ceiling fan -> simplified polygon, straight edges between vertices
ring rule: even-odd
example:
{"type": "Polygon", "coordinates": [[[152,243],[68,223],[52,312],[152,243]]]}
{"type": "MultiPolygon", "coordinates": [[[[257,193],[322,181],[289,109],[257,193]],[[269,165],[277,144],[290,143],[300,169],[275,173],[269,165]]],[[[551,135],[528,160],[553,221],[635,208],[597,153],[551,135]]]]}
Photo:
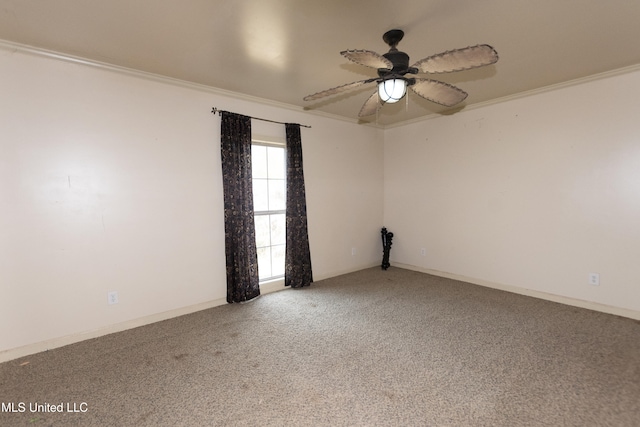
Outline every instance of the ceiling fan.
{"type": "Polygon", "coordinates": [[[390,47],[389,52],[383,55],[367,50],[346,50],[339,53],[354,63],[377,69],[378,77],[357,81],[322,91],[305,97],[304,101],[312,101],[347,91],[366,84],[376,82],[379,89],[366,100],[359,113],[359,117],[364,117],[376,113],[380,107],[386,103],[395,103],[405,96],[407,87],[411,88],[416,94],[432,102],[448,107],[453,106],[461,102],[468,96],[466,92],[450,84],[424,77],[408,77],[406,76],[422,73],[431,74],[446,73],[471,69],[496,63],[499,57],[495,49],[487,44],[480,44],[464,48],[447,51],[424,58],[409,66],[409,56],[405,53],[397,50],[397,46],[404,36],[404,31],[395,28],[383,34],[383,39],[390,47]]]}

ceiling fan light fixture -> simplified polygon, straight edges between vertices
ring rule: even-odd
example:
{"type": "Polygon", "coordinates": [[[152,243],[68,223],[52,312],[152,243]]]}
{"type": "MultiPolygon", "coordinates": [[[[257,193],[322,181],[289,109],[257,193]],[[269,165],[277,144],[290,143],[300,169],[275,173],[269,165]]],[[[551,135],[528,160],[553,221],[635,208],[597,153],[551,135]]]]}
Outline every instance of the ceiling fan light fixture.
{"type": "Polygon", "coordinates": [[[407,85],[406,80],[397,78],[393,79],[384,80],[378,84],[378,93],[381,100],[386,103],[393,103],[397,102],[404,97],[406,93],[406,89],[407,85]]]}
{"type": "Polygon", "coordinates": [[[304,101],[311,101],[338,94],[365,84],[376,82],[378,87],[376,92],[371,93],[359,112],[358,117],[364,117],[376,113],[386,103],[395,103],[405,97],[408,86],[417,95],[431,102],[448,108],[463,102],[469,94],[451,84],[418,75],[422,73],[428,74],[445,73],[467,70],[494,64],[498,61],[498,54],[491,45],[481,44],[459,49],[450,50],[426,57],[410,65],[410,56],[396,47],[405,34],[402,30],[394,29],[383,34],[383,39],[390,47],[390,51],[382,55],[372,51],[360,49],[350,49],[339,53],[352,62],[377,70],[378,77],[348,83],[306,96],[304,101]]]}

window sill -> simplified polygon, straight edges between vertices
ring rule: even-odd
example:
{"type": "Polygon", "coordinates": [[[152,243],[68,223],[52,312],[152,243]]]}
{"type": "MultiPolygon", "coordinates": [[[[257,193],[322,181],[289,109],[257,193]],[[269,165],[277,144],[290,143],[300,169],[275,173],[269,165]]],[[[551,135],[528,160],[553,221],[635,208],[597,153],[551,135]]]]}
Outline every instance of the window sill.
{"type": "Polygon", "coordinates": [[[287,288],[284,285],[284,278],[278,278],[276,279],[268,280],[259,283],[260,287],[261,294],[265,294],[268,293],[283,290],[287,288]]]}

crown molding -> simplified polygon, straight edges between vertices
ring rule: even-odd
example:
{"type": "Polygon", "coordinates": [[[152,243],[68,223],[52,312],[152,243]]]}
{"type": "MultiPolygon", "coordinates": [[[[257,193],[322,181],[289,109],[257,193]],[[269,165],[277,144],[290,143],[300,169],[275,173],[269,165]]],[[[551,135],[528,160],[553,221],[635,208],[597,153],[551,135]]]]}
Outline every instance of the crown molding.
{"type": "MultiPolygon", "coordinates": [[[[436,113],[392,124],[363,123],[358,120],[320,111],[240,93],[148,72],[62,53],[37,47],[0,39],[0,48],[14,53],[18,52],[35,55],[123,74],[171,85],[192,89],[217,95],[297,112],[313,116],[317,116],[349,123],[363,125],[385,130],[404,126],[438,118],[444,115],[436,113]]],[[[640,71],[640,64],[629,66],[547,86],[465,106],[462,112],[519,99],[582,84],[617,76],[640,71]]]]}
{"type": "MultiPolygon", "coordinates": [[[[490,100],[467,105],[460,113],[468,111],[514,100],[519,99],[574,86],[596,81],[640,71],[640,64],[629,66],[592,75],[555,84],[527,91],[521,92],[490,100]]],[[[434,113],[422,117],[393,124],[387,125],[383,129],[390,129],[442,117],[443,115],[438,113],[434,113]]]]}
{"type": "Polygon", "coordinates": [[[358,120],[319,111],[311,111],[299,106],[280,102],[218,88],[211,86],[179,79],[108,63],[62,53],[37,47],[0,39],[0,48],[14,54],[18,52],[76,64],[109,71],[170,85],[191,89],[231,98],[306,114],[337,120],[354,124],[358,124],[358,120]]]}

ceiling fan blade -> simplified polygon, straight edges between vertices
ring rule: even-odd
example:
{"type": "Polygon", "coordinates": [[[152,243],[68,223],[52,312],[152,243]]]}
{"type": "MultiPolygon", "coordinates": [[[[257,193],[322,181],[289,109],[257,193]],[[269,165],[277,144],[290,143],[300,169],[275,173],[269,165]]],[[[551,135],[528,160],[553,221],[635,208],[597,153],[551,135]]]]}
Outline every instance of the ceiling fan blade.
{"type": "Polygon", "coordinates": [[[416,79],[416,83],[410,87],[416,94],[432,102],[448,107],[453,106],[463,101],[468,95],[467,93],[456,87],[447,83],[429,79],[416,79]]]}
{"type": "Polygon", "coordinates": [[[339,53],[348,59],[358,64],[373,68],[387,68],[389,69],[393,68],[393,63],[389,60],[381,55],[375,52],[366,50],[346,50],[339,53]]]}
{"type": "Polygon", "coordinates": [[[451,50],[427,57],[417,62],[412,66],[425,73],[443,73],[466,70],[496,63],[499,59],[498,54],[493,47],[483,44],[460,49],[451,50]]]}
{"type": "Polygon", "coordinates": [[[346,84],[309,95],[303,98],[304,101],[310,101],[320,99],[327,96],[338,94],[343,92],[363,85],[377,80],[375,77],[371,79],[367,79],[346,84]]]}
{"type": "Polygon", "coordinates": [[[385,103],[379,99],[378,93],[377,91],[373,93],[363,105],[358,115],[359,117],[363,117],[371,115],[377,112],[381,107],[385,103]]]}

